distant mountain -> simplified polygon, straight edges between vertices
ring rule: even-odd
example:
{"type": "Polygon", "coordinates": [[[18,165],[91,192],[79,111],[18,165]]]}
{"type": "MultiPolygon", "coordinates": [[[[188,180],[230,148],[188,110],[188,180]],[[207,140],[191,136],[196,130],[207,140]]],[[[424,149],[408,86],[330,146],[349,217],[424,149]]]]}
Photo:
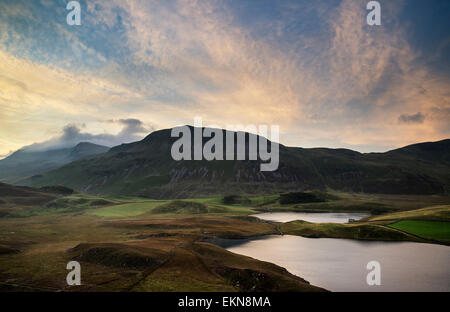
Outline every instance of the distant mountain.
{"type": "Polygon", "coordinates": [[[25,178],[58,168],[63,165],[82,158],[107,152],[110,149],[107,147],[85,142],[81,142],[74,147],[68,148],[47,150],[43,151],[29,151],[26,149],[22,149],[15,152],[8,157],[0,161],[0,182],[11,183],[16,183],[25,178]]]}
{"type": "Polygon", "coordinates": [[[80,191],[96,194],[137,195],[159,198],[174,198],[226,194],[259,194],[276,193],[285,191],[332,188],[336,190],[371,193],[421,194],[450,193],[450,140],[412,145],[385,153],[371,153],[365,154],[345,149],[314,148],[310,149],[280,146],[280,162],[278,170],[273,172],[260,172],[260,161],[174,161],[171,156],[171,147],[176,138],[170,138],[171,129],[153,132],[141,141],[122,145],[112,148],[107,153],[72,162],[57,169],[27,180],[25,184],[34,186],[55,185],[64,185],[80,191]]]}

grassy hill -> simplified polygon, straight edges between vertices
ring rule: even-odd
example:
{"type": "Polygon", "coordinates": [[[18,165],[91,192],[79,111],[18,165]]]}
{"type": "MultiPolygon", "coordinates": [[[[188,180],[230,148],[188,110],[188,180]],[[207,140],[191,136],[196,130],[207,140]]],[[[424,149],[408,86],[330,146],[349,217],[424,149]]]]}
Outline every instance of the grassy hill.
{"type": "Polygon", "coordinates": [[[450,205],[437,205],[435,206],[427,207],[418,209],[396,212],[370,218],[371,221],[382,221],[405,220],[416,220],[439,221],[445,221],[450,222],[450,205]]]}
{"type": "Polygon", "coordinates": [[[259,171],[261,161],[174,161],[171,156],[171,147],[176,138],[170,138],[170,129],[153,132],[141,141],[114,147],[107,153],[75,161],[47,173],[22,181],[24,185],[41,186],[56,184],[65,185],[79,191],[96,194],[145,196],[153,198],[180,198],[203,197],[227,193],[255,195],[261,194],[268,195],[284,192],[316,189],[320,190],[331,189],[350,192],[401,194],[435,194],[450,193],[450,140],[431,143],[418,144],[385,153],[374,153],[364,154],[349,150],[317,148],[308,149],[280,146],[280,162],[278,170],[273,172],[263,172],[259,171]]]}
{"type": "Polygon", "coordinates": [[[14,186],[2,183],[0,183],[0,217],[6,216],[13,212],[25,211],[45,204],[54,200],[61,196],[61,190],[57,191],[57,190],[52,191],[52,189],[47,187],[48,188],[39,189],[27,187],[14,186]]]}
{"type": "Polygon", "coordinates": [[[368,220],[369,222],[383,224],[387,227],[398,230],[404,233],[408,233],[418,237],[441,243],[448,244],[450,243],[450,205],[446,204],[447,205],[435,205],[418,209],[390,213],[379,216],[373,216],[368,220]]]}

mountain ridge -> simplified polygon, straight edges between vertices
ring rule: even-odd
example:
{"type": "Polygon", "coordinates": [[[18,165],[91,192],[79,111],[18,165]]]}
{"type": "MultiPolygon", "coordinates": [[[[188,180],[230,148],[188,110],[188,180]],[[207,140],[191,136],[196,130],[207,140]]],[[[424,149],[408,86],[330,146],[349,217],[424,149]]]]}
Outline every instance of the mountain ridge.
{"type": "Polygon", "coordinates": [[[22,179],[51,170],[56,169],[65,164],[81,158],[106,152],[110,149],[108,147],[88,142],[80,142],[73,147],[63,148],[52,148],[40,151],[36,151],[28,150],[25,148],[20,149],[0,161],[0,182],[11,183],[16,183],[22,179]]]}
{"type": "Polygon", "coordinates": [[[361,153],[346,149],[340,149],[288,147],[280,144],[280,162],[278,170],[271,172],[259,172],[260,160],[206,161],[174,161],[171,157],[170,150],[174,141],[178,139],[170,137],[171,128],[153,132],[140,141],[120,145],[112,148],[106,153],[72,162],[38,177],[22,181],[25,185],[38,186],[53,184],[59,184],[92,194],[108,194],[135,195],[159,198],[175,198],[216,195],[227,193],[263,194],[315,189],[331,189],[354,192],[409,194],[432,194],[449,193],[450,189],[450,140],[414,144],[383,153],[361,153]]]}

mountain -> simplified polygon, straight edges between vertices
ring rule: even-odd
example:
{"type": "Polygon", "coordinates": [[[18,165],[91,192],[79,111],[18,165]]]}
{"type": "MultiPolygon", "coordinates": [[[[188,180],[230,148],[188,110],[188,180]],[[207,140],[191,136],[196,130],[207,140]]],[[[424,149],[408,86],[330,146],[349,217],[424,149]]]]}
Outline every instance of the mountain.
{"type": "Polygon", "coordinates": [[[74,147],[68,148],[47,150],[43,151],[30,151],[26,149],[22,149],[17,151],[6,158],[0,161],[0,182],[11,183],[16,183],[22,179],[48,171],[55,169],[63,165],[82,158],[85,157],[107,152],[110,148],[86,142],[81,142],[74,147]]]}
{"type": "Polygon", "coordinates": [[[141,141],[111,148],[107,153],[75,161],[54,170],[27,180],[25,184],[34,186],[55,185],[64,185],[80,191],[96,194],[137,195],[158,198],[177,198],[225,194],[267,194],[287,191],[331,188],[336,190],[371,193],[424,194],[450,193],[450,140],[428,143],[417,144],[384,153],[361,153],[346,149],[311,148],[307,149],[280,145],[279,149],[280,161],[278,170],[271,172],[260,172],[260,160],[252,161],[247,160],[211,161],[202,160],[190,161],[174,161],[171,156],[171,146],[178,139],[170,137],[171,129],[155,131],[141,141]]]}

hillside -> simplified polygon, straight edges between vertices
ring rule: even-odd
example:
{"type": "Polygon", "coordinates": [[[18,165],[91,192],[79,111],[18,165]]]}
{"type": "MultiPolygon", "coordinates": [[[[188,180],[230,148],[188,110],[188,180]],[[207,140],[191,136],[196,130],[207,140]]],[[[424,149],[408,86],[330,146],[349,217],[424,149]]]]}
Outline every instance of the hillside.
{"type": "Polygon", "coordinates": [[[170,129],[153,132],[141,141],[114,147],[107,153],[73,162],[39,176],[23,181],[24,184],[35,186],[54,185],[64,185],[83,192],[94,194],[137,195],[158,198],[184,198],[229,193],[264,194],[296,190],[321,189],[331,188],[335,190],[372,193],[411,194],[425,194],[450,193],[450,140],[412,145],[385,153],[374,153],[364,154],[349,150],[319,148],[305,149],[280,145],[280,162],[278,170],[273,172],[263,172],[259,170],[260,161],[174,161],[171,156],[171,147],[176,138],[170,138],[170,129]]]}
{"type": "Polygon", "coordinates": [[[54,149],[39,151],[30,151],[26,149],[20,149],[8,157],[0,161],[0,181],[7,183],[15,183],[25,178],[58,168],[63,165],[88,156],[104,153],[108,151],[108,147],[85,142],[82,142],[71,148],[54,149]]]}
{"type": "Polygon", "coordinates": [[[74,191],[63,187],[44,187],[39,189],[27,187],[16,186],[0,183],[0,217],[4,217],[12,212],[27,210],[47,203],[63,195],[67,195],[69,193],[74,191]]]}

